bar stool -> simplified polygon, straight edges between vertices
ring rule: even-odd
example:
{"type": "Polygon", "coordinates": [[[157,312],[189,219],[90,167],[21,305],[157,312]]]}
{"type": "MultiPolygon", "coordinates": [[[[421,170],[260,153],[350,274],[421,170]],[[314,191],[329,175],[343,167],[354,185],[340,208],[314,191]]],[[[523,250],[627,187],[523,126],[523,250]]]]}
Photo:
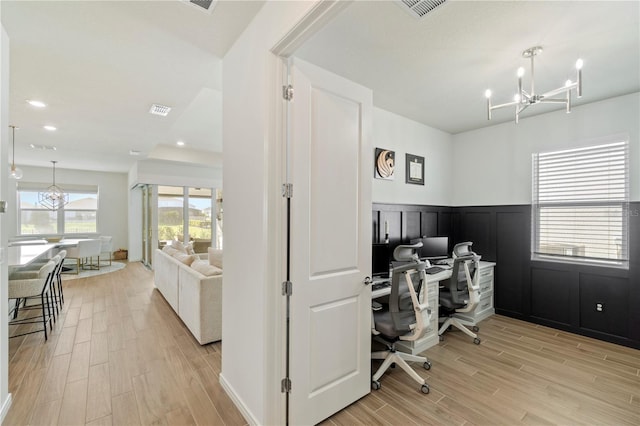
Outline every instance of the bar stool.
{"type": "MultiPolygon", "coordinates": [[[[8,298],[16,300],[14,308],[14,319],[9,322],[9,326],[17,326],[25,324],[37,324],[41,322],[44,329],[32,331],[10,336],[12,338],[34,333],[44,331],[46,341],[48,337],[47,330],[47,323],[52,331],[52,315],[51,296],[50,292],[51,286],[50,281],[54,279],[54,270],[56,263],[52,260],[41,267],[35,278],[11,279],[8,282],[8,298]],[[17,319],[19,304],[24,300],[25,305],[24,310],[41,309],[41,316],[28,317],[17,319]],[[40,299],[40,305],[34,305],[26,306],[27,301],[36,298],[40,299]]],[[[23,271],[27,273],[32,271],[23,271]]]]}

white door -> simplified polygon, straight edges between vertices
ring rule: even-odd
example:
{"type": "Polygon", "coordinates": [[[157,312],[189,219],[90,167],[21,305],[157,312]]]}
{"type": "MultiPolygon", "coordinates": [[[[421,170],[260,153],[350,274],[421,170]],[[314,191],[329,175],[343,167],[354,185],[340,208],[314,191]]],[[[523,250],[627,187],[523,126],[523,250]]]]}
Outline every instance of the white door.
{"type": "Polygon", "coordinates": [[[293,185],[293,197],[291,201],[291,280],[293,284],[290,317],[290,373],[291,385],[289,417],[291,424],[314,424],[333,414],[369,392],[371,378],[370,355],[371,287],[364,283],[371,270],[371,183],[373,175],[373,155],[371,141],[372,91],[303,61],[294,58],[291,69],[294,97],[290,105],[290,181],[293,185]]]}

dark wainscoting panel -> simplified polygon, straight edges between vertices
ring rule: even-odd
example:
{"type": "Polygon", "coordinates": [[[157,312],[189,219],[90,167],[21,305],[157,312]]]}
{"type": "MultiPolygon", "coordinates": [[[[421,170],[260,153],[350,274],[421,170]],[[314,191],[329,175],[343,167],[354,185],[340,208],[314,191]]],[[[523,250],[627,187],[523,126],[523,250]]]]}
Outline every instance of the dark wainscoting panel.
{"type": "Polygon", "coordinates": [[[592,330],[620,336],[629,336],[628,324],[629,312],[629,279],[589,274],[580,274],[580,327],[592,330]],[[597,309],[600,304],[602,310],[597,309]]]}
{"type": "Polygon", "coordinates": [[[409,241],[415,238],[420,238],[421,234],[421,212],[417,211],[408,211],[406,212],[402,212],[402,230],[401,237],[402,241],[409,241]]]}
{"type": "Polygon", "coordinates": [[[630,265],[629,270],[554,262],[532,261],[530,256],[531,238],[531,205],[501,206],[455,207],[416,205],[373,204],[374,238],[384,238],[384,217],[390,222],[391,249],[401,242],[407,242],[415,232],[419,218],[421,236],[449,236],[450,245],[463,241],[473,241],[473,248],[483,259],[496,262],[494,301],[497,313],[620,344],[640,349],[640,202],[634,202],[629,207],[630,251],[630,265]],[[604,312],[594,312],[595,303],[604,303],[604,312]]]}
{"type": "Polygon", "coordinates": [[[530,223],[530,216],[528,212],[515,210],[508,212],[496,212],[496,258],[500,260],[495,269],[495,279],[494,304],[504,311],[508,311],[514,314],[522,314],[529,311],[523,305],[524,296],[523,291],[528,285],[530,278],[528,273],[530,252],[530,238],[514,238],[514,235],[522,235],[522,229],[526,229],[530,223]]]}
{"type": "Polygon", "coordinates": [[[531,268],[531,316],[541,319],[555,322],[567,326],[571,326],[571,296],[575,287],[572,282],[572,273],[568,271],[559,271],[551,269],[535,268],[531,268]]]}

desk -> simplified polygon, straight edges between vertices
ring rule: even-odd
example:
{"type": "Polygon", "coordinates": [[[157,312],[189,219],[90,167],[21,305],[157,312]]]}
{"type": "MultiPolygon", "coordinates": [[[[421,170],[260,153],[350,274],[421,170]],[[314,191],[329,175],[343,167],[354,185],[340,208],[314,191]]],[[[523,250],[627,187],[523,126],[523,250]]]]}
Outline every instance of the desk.
{"type": "MultiPolygon", "coordinates": [[[[428,303],[433,311],[431,321],[426,332],[423,337],[413,342],[407,341],[400,341],[396,342],[396,348],[403,352],[414,354],[418,354],[438,344],[439,340],[438,331],[438,306],[439,282],[451,278],[452,272],[450,268],[432,275],[427,274],[427,284],[422,288],[422,292],[427,291],[428,297],[428,303]]],[[[495,313],[493,302],[494,268],[496,264],[492,262],[480,261],[479,268],[480,277],[479,281],[480,289],[480,301],[473,312],[462,314],[458,314],[471,321],[478,322],[495,313]]],[[[387,295],[391,293],[391,287],[390,286],[372,291],[372,299],[387,295]]],[[[424,301],[424,292],[420,298],[424,301]]]]}

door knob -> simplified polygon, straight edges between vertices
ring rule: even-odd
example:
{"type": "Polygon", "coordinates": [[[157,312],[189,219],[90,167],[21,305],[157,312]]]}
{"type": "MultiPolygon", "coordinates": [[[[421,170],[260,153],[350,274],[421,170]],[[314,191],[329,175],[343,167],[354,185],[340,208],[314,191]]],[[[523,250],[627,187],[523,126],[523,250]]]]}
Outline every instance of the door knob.
{"type": "Polygon", "coordinates": [[[365,285],[370,285],[372,282],[371,278],[367,276],[368,277],[365,277],[364,281],[363,281],[365,285]]]}

